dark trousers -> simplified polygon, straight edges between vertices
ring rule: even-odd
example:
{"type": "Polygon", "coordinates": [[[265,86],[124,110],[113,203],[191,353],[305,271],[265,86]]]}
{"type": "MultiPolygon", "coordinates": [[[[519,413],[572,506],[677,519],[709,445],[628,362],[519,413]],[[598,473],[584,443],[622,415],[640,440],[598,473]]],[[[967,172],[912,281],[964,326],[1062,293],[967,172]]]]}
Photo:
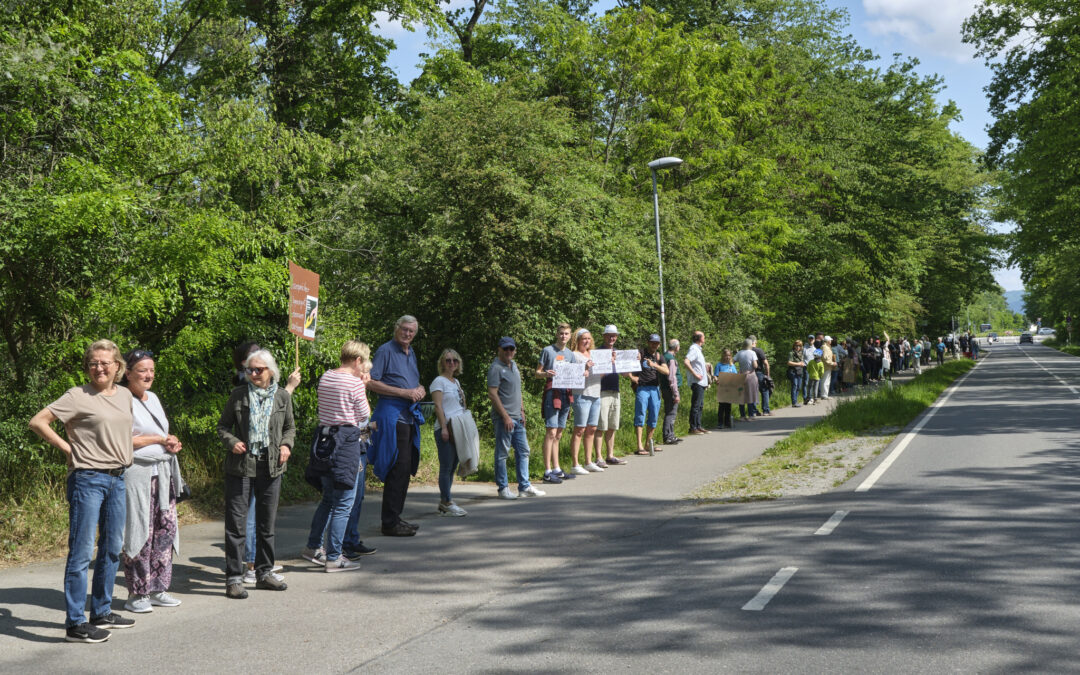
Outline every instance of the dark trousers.
{"type": "Polygon", "coordinates": [[[248,478],[225,475],[225,533],[226,583],[241,583],[244,573],[244,553],[246,522],[250,496],[254,492],[256,515],[256,547],[255,566],[257,578],[262,578],[271,572],[275,559],[274,543],[276,515],[281,487],[281,476],[270,478],[269,466],[265,458],[257,462],[257,474],[255,478],[248,478]]]}
{"type": "Polygon", "coordinates": [[[717,420],[718,418],[717,426],[724,428],[732,428],[732,403],[718,403],[717,420]]]}
{"type": "Polygon", "coordinates": [[[689,418],[689,427],[691,430],[702,429],[702,418],[705,387],[697,384],[691,384],[691,390],[692,394],[691,403],[691,408],[689,418]]]}
{"type": "Polygon", "coordinates": [[[396,425],[397,447],[397,458],[387,475],[384,484],[381,515],[382,527],[386,529],[394,528],[401,519],[410,483],[411,476],[418,468],[418,458],[413,447],[413,426],[399,421],[396,425]]]}
{"type": "Polygon", "coordinates": [[[661,388],[661,393],[664,406],[664,414],[662,430],[662,437],[663,441],[668,442],[673,441],[676,437],[674,431],[674,426],[677,414],[678,403],[674,401],[674,395],[673,390],[661,388]]]}

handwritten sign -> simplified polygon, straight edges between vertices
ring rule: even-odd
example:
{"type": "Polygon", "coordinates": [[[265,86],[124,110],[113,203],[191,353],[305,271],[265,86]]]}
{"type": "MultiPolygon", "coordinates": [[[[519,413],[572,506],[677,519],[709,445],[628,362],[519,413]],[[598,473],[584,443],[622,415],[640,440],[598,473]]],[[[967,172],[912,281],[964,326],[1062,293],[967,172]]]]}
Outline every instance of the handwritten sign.
{"type": "Polygon", "coordinates": [[[740,404],[744,403],[744,398],[746,391],[746,374],[742,373],[729,373],[721,372],[716,375],[713,383],[716,387],[716,399],[718,403],[725,403],[740,404]]]}
{"type": "Polygon", "coordinates": [[[615,372],[614,351],[610,349],[595,349],[591,351],[590,357],[594,364],[590,372],[594,375],[607,375],[615,372]]]}
{"type": "Polygon", "coordinates": [[[641,362],[638,350],[615,350],[615,371],[620,373],[641,372],[641,362]]]}
{"type": "Polygon", "coordinates": [[[566,361],[559,361],[554,364],[555,375],[552,381],[552,387],[556,389],[582,389],[585,385],[585,363],[574,363],[566,361]]]}
{"type": "Polygon", "coordinates": [[[314,341],[318,312],[319,275],[311,271],[294,264],[290,260],[289,265],[290,280],[289,330],[298,336],[314,341]]]}

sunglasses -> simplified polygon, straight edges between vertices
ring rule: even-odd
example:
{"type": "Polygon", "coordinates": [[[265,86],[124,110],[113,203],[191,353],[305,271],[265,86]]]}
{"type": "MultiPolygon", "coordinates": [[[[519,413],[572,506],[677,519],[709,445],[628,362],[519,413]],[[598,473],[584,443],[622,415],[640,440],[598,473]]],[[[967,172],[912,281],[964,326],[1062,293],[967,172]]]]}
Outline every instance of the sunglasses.
{"type": "Polygon", "coordinates": [[[460,363],[460,360],[456,358],[446,358],[445,361],[447,363],[460,363]]]}
{"type": "Polygon", "coordinates": [[[512,346],[508,346],[506,347],[502,347],[503,351],[516,351],[516,347],[512,346]]]}
{"type": "Polygon", "coordinates": [[[265,367],[249,367],[245,369],[247,373],[253,376],[258,376],[262,374],[265,370],[269,370],[265,367]]]}

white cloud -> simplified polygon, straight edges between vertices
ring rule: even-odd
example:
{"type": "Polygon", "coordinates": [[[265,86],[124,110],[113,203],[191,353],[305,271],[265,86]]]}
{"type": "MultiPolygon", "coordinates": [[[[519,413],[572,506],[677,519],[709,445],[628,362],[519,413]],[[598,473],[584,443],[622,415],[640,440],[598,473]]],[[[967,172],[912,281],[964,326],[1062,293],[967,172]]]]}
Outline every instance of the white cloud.
{"type": "Polygon", "coordinates": [[[937,54],[962,63],[970,62],[973,58],[973,46],[962,43],[962,25],[964,20],[974,13],[975,7],[980,4],[979,0],[861,0],[868,20],[867,28],[871,33],[881,36],[896,35],[937,54]]]}

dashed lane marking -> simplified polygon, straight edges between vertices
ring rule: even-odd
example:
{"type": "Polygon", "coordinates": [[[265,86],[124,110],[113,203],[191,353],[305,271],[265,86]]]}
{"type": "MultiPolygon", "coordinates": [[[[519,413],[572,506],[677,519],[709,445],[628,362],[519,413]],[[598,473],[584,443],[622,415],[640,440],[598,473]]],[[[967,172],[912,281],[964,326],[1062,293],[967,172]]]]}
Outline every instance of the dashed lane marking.
{"type": "Polygon", "coordinates": [[[782,588],[799,569],[796,567],[785,567],[780,569],[764,587],[758,592],[756,596],[743,606],[741,609],[747,611],[760,611],[764,609],[770,601],[782,588]]]}
{"type": "Polygon", "coordinates": [[[838,510],[813,534],[823,536],[831,534],[846,516],[849,512],[845,510],[838,510]]]}

